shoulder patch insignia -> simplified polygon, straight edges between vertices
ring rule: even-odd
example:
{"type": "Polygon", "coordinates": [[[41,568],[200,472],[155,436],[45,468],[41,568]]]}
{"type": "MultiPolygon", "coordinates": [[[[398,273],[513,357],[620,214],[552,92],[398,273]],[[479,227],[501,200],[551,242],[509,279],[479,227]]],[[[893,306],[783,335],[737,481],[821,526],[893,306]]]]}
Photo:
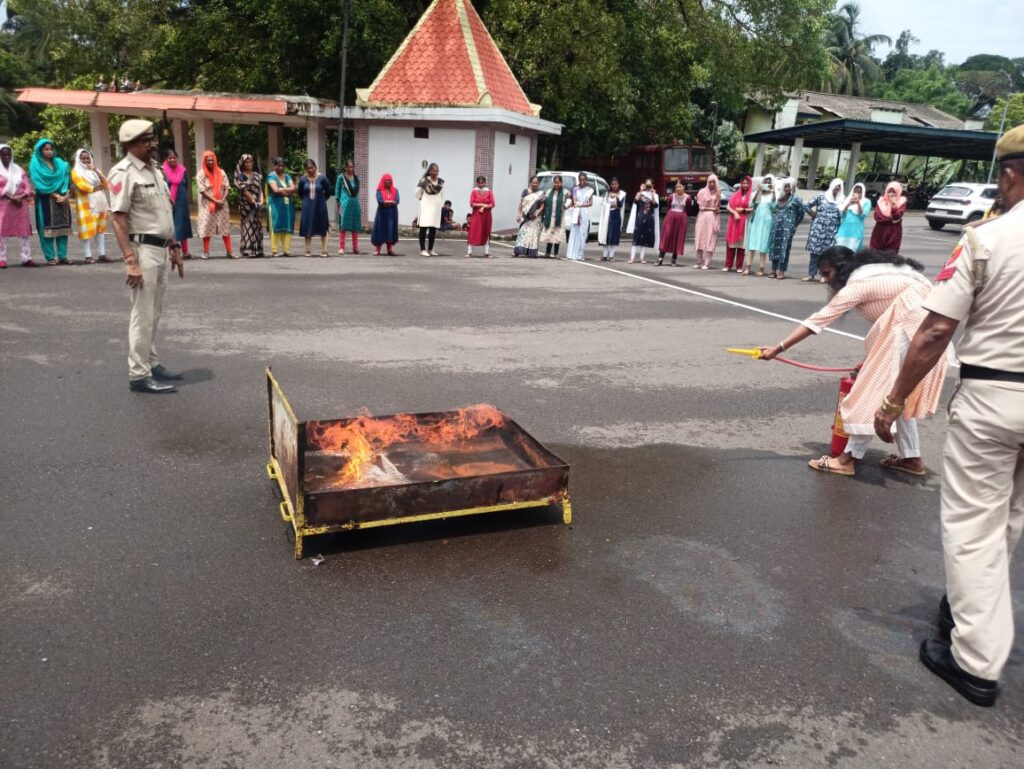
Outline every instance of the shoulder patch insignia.
{"type": "Polygon", "coordinates": [[[120,179],[112,184],[110,188],[113,194],[119,194],[123,188],[123,184],[120,179]]]}
{"type": "Polygon", "coordinates": [[[934,282],[942,282],[950,279],[954,275],[956,268],[956,263],[964,248],[963,244],[958,244],[952,254],[936,277],[934,282]]]}

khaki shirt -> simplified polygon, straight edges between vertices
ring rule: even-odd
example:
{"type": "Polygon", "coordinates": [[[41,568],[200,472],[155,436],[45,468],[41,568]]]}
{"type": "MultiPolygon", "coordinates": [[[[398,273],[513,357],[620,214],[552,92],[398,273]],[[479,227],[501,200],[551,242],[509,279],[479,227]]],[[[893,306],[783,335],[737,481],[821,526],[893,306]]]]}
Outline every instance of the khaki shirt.
{"type": "Polygon", "coordinates": [[[172,206],[166,182],[155,164],[140,159],[129,153],[112,168],[108,178],[111,196],[110,211],[127,213],[129,235],[149,234],[172,241],[175,236],[172,206]]]}
{"type": "Polygon", "coordinates": [[[964,334],[957,347],[957,356],[965,363],[997,370],[1024,373],[1024,202],[1020,202],[1008,212],[973,227],[973,234],[967,230],[937,278],[936,283],[923,305],[926,309],[963,323],[964,334]],[[982,284],[976,287],[975,266],[979,252],[988,259],[982,284]]]}

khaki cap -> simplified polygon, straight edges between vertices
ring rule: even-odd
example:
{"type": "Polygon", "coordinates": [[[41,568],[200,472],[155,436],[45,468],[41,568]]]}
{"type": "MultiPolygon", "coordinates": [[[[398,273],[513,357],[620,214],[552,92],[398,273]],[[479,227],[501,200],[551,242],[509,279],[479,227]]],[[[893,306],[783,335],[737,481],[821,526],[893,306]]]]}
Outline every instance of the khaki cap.
{"type": "Polygon", "coordinates": [[[154,125],[152,121],[141,119],[130,119],[121,124],[118,133],[119,143],[126,144],[130,143],[142,135],[148,132],[152,133],[154,125]]]}
{"type": "Polygon", "coordinates": [[[1006,132],[996,145],[996,160],[1001,161],[1024,157],[1024,123],[1006,132]]]}

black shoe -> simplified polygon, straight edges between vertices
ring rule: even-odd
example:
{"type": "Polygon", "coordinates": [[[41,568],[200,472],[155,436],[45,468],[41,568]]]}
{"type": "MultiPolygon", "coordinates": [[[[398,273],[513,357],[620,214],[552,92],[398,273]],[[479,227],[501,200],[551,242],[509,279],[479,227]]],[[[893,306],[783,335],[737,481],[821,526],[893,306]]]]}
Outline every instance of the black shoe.
{"type": "Polygon", "coordinates": [[[953,629],[955,628],[955,623],[948,600],[948,597],[945,593],[940,600],[937,624],[939,632],[939,638],[946,641],[948,643],[953,629]]]}
{"type": "Polygon", "coordinates": [[[159,381],[179,381],[183,380],[183,376],[180,374],[174,373],[168,370],[160,364],[152,367],[151,373],[151,377],[159,381]]]}
{"type": "Polygon", "coordinates": [[[129,385],[131,391],[136,392],[155,394],[173,393],[177,391],[173,385],[160,384],[151,376],[142,379],[134,380],[130,380],[129,385]]]}
{"type": "Polygon", "coordinates": [[[951,685],[956,691],[973,704],[984,707],[990,707],[994,705],[999,692],[998,682],[980,678],[963,671],[952,656],[950,645],[936,639],[930,639],[922,642],[920,649],[920,660],[928,669],[951,685]]]}

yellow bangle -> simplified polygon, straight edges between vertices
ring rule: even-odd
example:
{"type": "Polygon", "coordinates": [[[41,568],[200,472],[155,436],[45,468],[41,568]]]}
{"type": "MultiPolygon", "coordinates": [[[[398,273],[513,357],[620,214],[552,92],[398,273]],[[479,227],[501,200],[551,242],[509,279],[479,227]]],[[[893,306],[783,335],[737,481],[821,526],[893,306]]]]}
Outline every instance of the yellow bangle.
{"type": "Polygon", "coordinates": [[[882,407],[883,412],[889,415],[897,415],[902,413],[904,409],[904,403],[895,403],[890,400],[887,395],[883,396],[882,407]]]}

